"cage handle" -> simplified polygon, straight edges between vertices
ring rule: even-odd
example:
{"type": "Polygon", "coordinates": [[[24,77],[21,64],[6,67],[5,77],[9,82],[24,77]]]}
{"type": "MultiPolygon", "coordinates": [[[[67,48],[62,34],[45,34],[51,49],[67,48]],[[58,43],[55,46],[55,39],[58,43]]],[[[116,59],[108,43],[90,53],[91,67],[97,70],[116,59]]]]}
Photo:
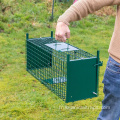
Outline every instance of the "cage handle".
{"type": "Polygon", "coordinates": [[[67,39],[68,43],[67,44],[67,52],[69,48],[69,39],[67,39]]]}
{"type": "MultiPolygon", "coordinates": [[[[67,43],[66,41],[67,44],[67,52],[69,48],[69,45],[69,39],[66,39],[67,42],[68,41],[67,43]]],[[[51,31],[51,38],[53,38],[53,31],[51,31]]],[[[55,44],[55,51],[57,48],[57,41],[55,44]]]]}

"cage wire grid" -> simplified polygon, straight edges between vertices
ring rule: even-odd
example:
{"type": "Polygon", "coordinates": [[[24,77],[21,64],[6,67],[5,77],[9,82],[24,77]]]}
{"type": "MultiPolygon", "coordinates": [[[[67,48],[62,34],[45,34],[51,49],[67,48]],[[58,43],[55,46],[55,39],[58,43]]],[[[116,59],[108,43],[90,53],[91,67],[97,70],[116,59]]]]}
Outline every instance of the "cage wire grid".
{"type": "Polygon", "coordinates": [[[97,57],[83,50],[73,46],[69,44],[70,43],[64,43],[68,46],[66,48],[57,50],[58,46],[63,44],[60,42],[55,40],[55,38],[51,37],[46,37],[29,39],[27,33],[26,37],[27,41],[26,47],[28,48],[26,49],[27,55],[27,71],[37,79],[49,89],[53,92],[64,101],[66,100],[67,82],[67,63],[68,61],[92,58],[96,58],[97,57]],[[69,50],[70,46],[72,49],[72,47],[75,49],[73,50],[69,50]],[[52,47],[49,46],[52,45],[52,47]],[[69,60],[68,58],[69,55],[69,60]],[[53,47],[54,45],[54,49],[53,47]]]}

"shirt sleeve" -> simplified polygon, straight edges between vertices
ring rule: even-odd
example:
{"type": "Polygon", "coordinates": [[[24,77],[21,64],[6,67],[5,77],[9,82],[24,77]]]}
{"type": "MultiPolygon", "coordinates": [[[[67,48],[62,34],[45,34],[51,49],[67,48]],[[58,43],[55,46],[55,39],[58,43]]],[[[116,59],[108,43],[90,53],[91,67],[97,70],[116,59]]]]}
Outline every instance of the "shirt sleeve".
{"type": "Polygon", "coordinates": [[[81,20],[83,18],[87,16],[87,15],[92,13],[100,9],[105,6],[118,5],[120,4],[120,0],[78,0],[75,4],[71,5],[71,7],[66,10],[64,14],[60,16],[57,22],[63,22],[68,25],[69,25],[70,22],[75,21],[81,20]]]}

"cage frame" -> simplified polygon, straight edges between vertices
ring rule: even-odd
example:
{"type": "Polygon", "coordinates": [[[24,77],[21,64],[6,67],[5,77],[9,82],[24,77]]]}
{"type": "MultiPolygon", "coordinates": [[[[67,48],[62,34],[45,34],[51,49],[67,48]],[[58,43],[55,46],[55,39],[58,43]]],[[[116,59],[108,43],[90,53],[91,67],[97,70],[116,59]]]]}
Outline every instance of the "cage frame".
{"type": "MultiPolygon", "coordinates": [[[[102,66],[103,62],[101,62],[99,56],[100,52],[101,51],[97,50],[97,56],[95,56],[91,58],[86,59],[82,59],[70,60],[70,56],[71,55],[67,54],[67,79],[65,92],[65,98],[62,100],[65,101],[67,103],[89,98],[98,97],[99,93],[98,86],[99,88],[99,66],[102,66]],[[82,78],[86,77],[86,81],[81,83],[80,79],[79,72],[82,74],[80,74],[82,78]],[[88,77],[93,78],[92,83],[89,80],[87,76],[90,76],[88,77]],[[87,70],[80,69],[80,68],[84,68],[84,66],[87,66],[87,70]],[[89,93],[87,89],[85,89],[85,85],[89,90],[92,90],[89,93]],[[85,70],[88,73],[84,73],[85,70]],[[85,75],[88,74],[90,75],[85,75]],[[90,66],[90,70],[89,68],[90,66]],[[74,82],[73,80],[74,78],[74,82]]],[[[48,85],[43,81],[38,79],[35,75],[30,72],[27,63],[28,65],[28,60],[27,55],[26,56],[26,70],[33,76],[43,84],[54,93],[59,97],[62,98],[57,94],[56,94],[55,90],[52,90],[49,85],[48,85]]],[[[27,54],[28,54],[27,45],[29,40],[29,35],[30,34],[26,33],[26,54],[27,54]]],[[[51,38],[53,38],[53,31],[51,31],[51,38]]]]}

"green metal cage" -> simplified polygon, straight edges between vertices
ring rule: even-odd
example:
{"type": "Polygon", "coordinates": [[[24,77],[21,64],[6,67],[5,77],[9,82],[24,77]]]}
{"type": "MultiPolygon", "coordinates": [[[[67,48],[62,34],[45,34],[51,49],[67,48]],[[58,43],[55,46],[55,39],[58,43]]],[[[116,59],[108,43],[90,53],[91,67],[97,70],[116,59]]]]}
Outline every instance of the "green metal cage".
{"type": "Polygon", "coordinates": [[[56,41],[53,37],[53,33],[51,33],[51,37],[46,37],[29,39],[29,35],[27,33],[26,36],[26,47],[27,47],[26,51],[27,55],[26,54],[27,60],[27,71],[38,80],[63,100],[66,102],[71,102],[75,101],[90,98],[99,96],[98,95],[98,84],[99,68],[102,64],[103,63],[99,61],[99,51],[97,51],[97,56],[95,56],[83,50],[73,46],[68,43],[64,43],[56,41]]]}

